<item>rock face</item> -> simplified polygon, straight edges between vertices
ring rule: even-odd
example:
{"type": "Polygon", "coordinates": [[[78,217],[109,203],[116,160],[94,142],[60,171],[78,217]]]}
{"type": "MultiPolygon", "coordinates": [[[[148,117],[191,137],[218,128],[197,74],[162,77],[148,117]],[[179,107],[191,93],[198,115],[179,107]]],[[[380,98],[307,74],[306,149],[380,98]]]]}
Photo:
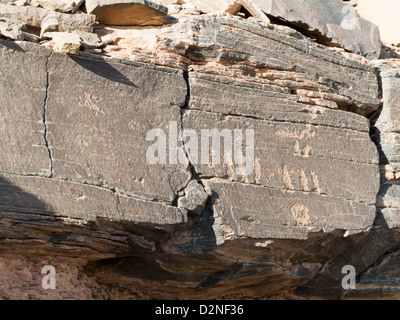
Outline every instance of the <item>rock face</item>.
{"type": "MultiPolygon", "coordinates": [[[[326,69],[324,75],[332,81],[335,74],[350,74],[340,70],[355,61],[331,53],[332,58],[337,60],[331,64],[322,58],[320,49],[308,42],[306,50],[314,51],[313,67],[303,58],[306,42],[296,39],[285,39],[277,33],[227,19],[212,20],[202,22],[205,26],[199,30],[199,39],[219,39],[218,43],[190,43],[198,50],[188,53],[192,59],[200,58],[201,66],[189,72],[190,96],[189,104],[183,115],[183,128],[191,128],[198,132],[203,128],[211,130],[219,123],[218,130],[243,128],[244,121],[246,130],[254,130],[255,140],[261,142],[259,148],[255,142],[254,157],[254,170],[249,174],[242,174],[240,165],[210,166],[206,164],[192,164],[200,177],[214,177],[210,182],[210,189],[214,191],[214,213],[225,227],[232,230],[232,236],[244,236],[256,238],[286,238],[289,232],[291,238],[306,238],[309,231],[347,229],[338,224],[353,212],[360,210],[370,213],[362,217],[351,229],[360,231],[370,225],[375,216],[376,168],[376,150],[370,142],[367,126],[363,117],[352,114],[346,114],[344,123],[335,101],[330,100],[332,109],[323,107],[325,99],[317,99],[326,94],[343,101],[353,94],[348,91],[346,98],[333,94],[332,87],[322,89],[316,97],[311,87],[307,88],[307,83],[319,83],[314,67],[320,63],[319,71],[326,69]],[[235,71],[234,65],[240,64],[250,60],[254,71],[262,69],[257,78],[235,71]],[[356,198],[352,191],[359,170],[367,170],[365,175],[371,178],[371,182],[366,184],[360,181],[360,190],[356,198]],[[204,63],[215,61],[229,65],[230,55],[236,55],[230,71],[216,63],[211,72],[204,63]],[[278,57],[273,52],[286,52],[283,64],[276,63],[278,57]],[[349,149],[366,157],[360,160],[349,155],[349,149]],[[325,210],[317,204],[320,196],[324,197],[325,210]],[[324,141],[333,135],[337,140],[325,145],[324,141]],[[371,150],[356,151],[359,147],[369,145],[371,150]],[[371,185],[363,196],[362,185],[371,185]],[[321,224],[313,223],[317,212],[321,224]],[[332,171],[324,171],[327,161],[332,171]],[[299,68],[299,72],[290,71],[294,65],[299,68]],[[236,182],[226,184],[225,177],[236,182]],[[274,45],[285,46],[285,50],[273,47],[274,45]],[[262,206],[268,198],[268,209],[262,206]],[[234,35],[235,43],[230,39],[229,34],[234,35]],[[298,76],[303,78],[300,83],[295,80],[298,76]],[[354,168],[355,163],[361,164],[359,169],[354,168]],[[254,229],[254,224],[264,227],[254,229]],[[259,46],[272,51],[260,50],[259,46]],[[249,194],[253,194],[255,198],[249,199],[249,194]],[[236,41],[243,41],[239,47],[236,41]],[[330,158],[322,160],[323,155],[330,158]],[[293,79],[293,83],[284,83],[293,79]],[[363,220],[366,225],[359,224],[363,220]],[[344,199],[350,200],[347,204],[344,199]]],[[[364,76],[356,77],[366,82],[350,86],[357,91],[358,98],[366,103],[380,104],[375,92],[371,91],[377,80],[370,67],[359,65],[360,71],[355,68],[351,71],[353,75],[358,72],[364,76]]],[[[360,104],[360,111],[364,108],[365,104],[360,104]]],[[[342,75],[341,82],[346,81],[342,75]]]]}
{"type": "MultiPolygon", "coordinates": [[[[286,247],[319,246],[320,241],[329,241],[325,259],[330,259],[344,248],[359,242],[372,226],[375,218],[375,196],[379,187],[377,150],[370,139],[366,115],[379,108],[378,82],[372,67],[351,55],[343,55],[323,48],[306,39],[289,36],[284,28],[266,29],[258,24],[231,18],[195,17],[164,29],[159,41],[159,50],[172,52],[188,65],[183,69],[125,60],[98,58],[82,55],[73,59],[33,44],[2,42],[2,61],[31,70],[36,80],[35,88],[27,87],[29,72],[17,84],[2,81],[2,90],[27,90],[24,95],[4,94],[3,133],[9,140],[3,148],[1,208],[13,225],[20,220],[33,222],[31,234],[39,238],[49,220],[60,216],[58,231],[49,238],[76,247],[85,242],[86,254],[100,257],[87,268],[94,286],[107,288],[116,280],[126,295],[138,295],[128,288],[146,278],[150,298],[157,290],[162,298],[178,294],[184,297],[224,297],[232,286],[237,287],[229,296],[244,295],[259,297],[281,294],[287,286],[296,288],[313,278],[321,267],[312,252],[293,262],[293,267],[279,271],[282,283],[265,290],[254,290],[275,277],[268,271],[285,255],[286,247]],[[205,150],[212,156],[221,151],[215,144],[225,132],[234,142],[236,133],[243,134],[240,146],[251,146],[251,133],[254,133],[254,148],[244,148],[242,154],[232,150],[230,163],[196,161],[192,140],[173,145],[180,132],[198,133],[198,139],[206,129],[217,130],[217,136],[205,150]],[[167,163],[153,163],[148,154],[157,129],[166,133],[168,146],[167,163]],[[137,259],[125,258],[117,265],[102,265],[101,259],[115,255],[119,252],[139,256],[148,273],[137,278],[137,259]],[[23,104],[31,118],[29,127],[10,106],[21,107],[17,97],[28,97],[33,104],[23,104]],[[238,255],[245,259],[268,258],[270,262],[259,265],[237,263],[225,257],[238,255]],[[171,291],[157,281],[164,278],[178,286],[185,284],[188,289],[171,291]],[[88,240],[87,229],[94,234],[103,234],[104,240],[88,240]],[[219,252],[220,258],[205,269],[212,259],[212,252],[219,252]],[[63,228],[73,229],[74,238],[66,237],[63,228]],[[252,285],[252,291],[244,291],[239,287],[252,285]],[[177,266],[186,258],[185,270],[177,266]],[[203,252],[200,262],[194,257],[203,252]],[[250,252],[246,258],[241,250],[250,252]],[[157,278],[150,277],[157,270],[157,278]],[[153,235],[155,225],[159,231],[153,235]]],[[[16,73],[4,65],[1,69],[6,80],[16,73]]],[[[11,232],[9,239],[18,237],[11,232]]]]}
{"type": "Polygon", "coordinates": [[[307,32],[311,35],[316,35],[321,41],[325,36],[325,43],[330,43],[337,44],[350,51],[360,54],[369,58],[378,58],[381,50],[380,36],[378,27],[370,22],[360,17],[354,8],[339,0],[326,1],[322,0],[254,0],[255,3],[267,14],[296,26],[296,27],[307,32]]]}
{"type": "MultiPolygon", "coordinates": [[[[111,142],[109,136],[117,124],[110,122],[107,113],[112,114],[118,111],[111,94],[103,96],[105,88],[103,84],[106,76],[112,84],[110,93],[116,90],[116,85],[123,86],[123,90],[117,90],[121,108],[126,115],[126,132],[120,132],[121,136],[130,135],[130,131],[143,138],[151,128],[151,123],[143,127],[144,121],[139,117],[148,117],[147,112],[154,115],[159,114],[156,101],[152,101],[152,110],[145,109],[146,97],[151,98],[150,92],[160,86],[171,98],[170,102],[160,90],[164,102],[159,104],[165,117],[167,110],[162,106],[170,106],[171,115],[179,115],[179,105],[184,102],[186,91],[184,79],[176,70],[163,69],[159,70],[140,66],[113,65],[106,62],[79,58],[72,60],[63,55],[54,55],[42,50],[41,55],[33,54],[28,57],[5,49],[4,57],[18,65],[18,58],[28,62],[33,59],[32,64],[42,68],[44,84],[38,83],[36,90],[28,90],[25,96],[32,96],[32,102],[36,105],[32,111],[32,125],[36,128],[38,141],[28,139],[22,144],[16,141],[9,141],[11,146],[15,143],[22,148],[31,144],[24,152],[32,153],[28,164],[17,160],[18,153],[2,162],[2,171],[12,174],[22,174],[39,175],[38,178],[20,177],[26,188],[31,188],[52,198],[51,191],[39,190],[48,184],[49,189],[68,187],[59,194],[77,195],[83,201],[89,201],[94,207],[86,212],[88,218],[103,206],[110,208],[103,212],[111,216],[116,213],[125,215],[123,207],[138,206],[148,198],[149,205],[162,211],[160,218],[167,223],[170,218],[185,221],[186,212],[154,202],[155,198],[166,201],[173,201],[176,192],[184,187],[190,179],[190,175],[186,167],[177,171],[175,167],[147,167],[146,163],[145,146],[139,151],[140,140],[136,142],[135,134],[131,135],[132,147],[131,151],[127,150],[126,146],[111,142]],[[141,71],[145,74],[153,74],[154,83],[144,82],[143,85],[133,79],[140,78],[141,71]],[[70,97],[73,101],[65,101],[65,106],[75,106],[75,116],[73,110],[66,112],[59,99],[61,96],[70,97]],[[110,170],[110,164],[118,162],[119,166],[126,167],[126,172],[110,170]],[[142,92],[136,91],[137,101],[133,101],[129,93],[136,88],[141,88],[142,92]],[[126,194],[121,200],[116,200],[115,188],[126,194]],[[98,132],[93,144],[84,138],[91,136],[94,132],[98,132]],[[91,77],[92,90],[81,84],[88,83],[85,77],[91,77]],[[105,151],[109,156],[109,164],[105,163],[102,155],[105,151]],[[136,107],[142,103],[144,114],[141,116],[136,107]],[[52,123],[64,123],[66,127],[53,126],[52,123]],[[89,118],[101,122],[90,124],[89,118]],[[56,178],[56,180],[43,179],[39,177],[56,178]],[[19,161],[21,168],[13,167],[19,161]],[[73,157],[75,164],[68,164],[73,157]],[[166,173],[162,178],[158,171],[166,173]],[[74,87],[65,85],[74,82],[74,87]],[[67,145],[58,146],[59,141],[67,145]],[[127,101],[121,100],[125,94],[127,101]],[[72,89],[75,93],[64,91],[72,89]],[[93,195],[87,197],[86,191],[93,195]],[[140,195],[142,200],[134,198],[140,195]],[[51,87],[52,93],[46,92],[51,87]],[[76,158],[79,153],[83,158],[76,158]],[[134,117],[128,116],[131,111],[134,117]],[[97,126],[102,131],[96,131],[97,126]],[[53,183],[59,184],[57,188],[53,183]],[[70,74],[65,72],[70,69],[70,74]],[[140,169],[145,164],[146,168],[140,169]]],[[[73,218],[73,211],[79,212],[78,207],[68,205],[68,200],[58,208],[73,218]]],[[[4,109],[9,104],[17,103],[18,98],[3,94],[11,100],[3,104],[4,109]]],[[[20,122],[20,134],[33,129],[20,122]]],[[[134,210],[144,218],[143,212],[134,210]]],[[[14,123],[11,116],[7,123],[14,123]]],[[[127,216],[128,221],[136,218],[127,216]]],[[[19,128],[18,121],[14,127],[19,128]]],[[[2,88],[7,89],[6,84],[2,88]]]]}
{"type": "Polygon", "coordinates": [[[381,186],[377,198],[377,218],[374,228],[368,237],[376,243],[376,253],[380,253],[378,259],[369,253],[361,253],[366,256],[358,260],[369,261],[358,269],[364,269],[359,278],[357,290],[349,290],[341,296],[345,299],[398,299],[399,295],[398,282],[399,277],[398,270],[398,247],[400,243],[399,222],[399,182],[398,117],[398,105],[400,97],[399,87],[399,62],[391,60],[373,61],[380,78],[383,102],[378,112],[373,115],[371,137],[376,144],[380,155],[381,186]]]}
{"type": "MultiPolygon", "coordinates": [[[[239,1],[245,5],[236,17],[226,14],[225,2],[193,1],[87,1],[85,7],[91,13],[67,13],[39,7],[0,4],[0,15],[20,37],[9,35],[0,42],[0,299],[302,299],[399,298],[398,249],[400,244],[398,118],[400,62],[393,60],[369,60],[361,56],[376,57],[375,42],[361,38],[347,48],[346,33],[328,35],[338,25],[343,13],[340,1],[323,5],[330,17],[321,18],[317,44],[308,31],[318,19],[304,8],[288,11],[277,0],[272,7],[285,13],[261,15],[254,1],[239,1]],[[55,290],[42,287],[42,267],[54,267],[58,281],[55,290]],[[343,287],[343,267],[354,267],[357,283],[356,290],[343,287]],[[177,14],[167,16],[166,6],[175,5],[177,14]],[[354,54],[335,47],[340,44],[354,54]]],[[[366,28],[356,32],[376,30],[368,23],[366,28]]],[[[267,1],[257,3],[266,12],[267,1]]],[[[286,1],[289,9],[296,1],[286,1]]]]}
{"type": "Polygon", "coordinates": [[[400,171],[399,124],[399,109],[398,105],[400,97],[399,87],[400,64],[396,62],[377,61],[376,64],[382,80],[382,84],[383,104],[375,123],[373,134],[372,136],[378,145],[380,154],[381,188],[377,200],[377,206],[384,216],[389,227],[395,228],[400,227],[398,217],[400,207],[399,198],[400,184],[399,186],[400,171]]]}

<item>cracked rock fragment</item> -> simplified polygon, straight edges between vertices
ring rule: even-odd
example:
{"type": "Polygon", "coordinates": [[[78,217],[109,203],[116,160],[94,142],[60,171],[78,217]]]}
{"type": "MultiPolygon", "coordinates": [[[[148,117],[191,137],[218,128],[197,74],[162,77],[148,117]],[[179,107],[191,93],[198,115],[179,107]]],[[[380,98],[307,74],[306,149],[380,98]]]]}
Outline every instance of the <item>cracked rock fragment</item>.
{"type": "Polygon", "coordinates": [[[239,0],[240,4],[255,18],[259,19],[263,22],[267,24],[271,23],[270,22],[269,18],[268,18],[253,0],[239,0]]]}
{"type": "Polygon", "coordinates": [[[24,35],[22,31],[22,28],[24,28],[24,24],[23,22],[5,18],[0,18],[0,36],[2,36],[15,40],[22,40],[24,39],[24,35]]]}
{"type": "Polygon", "coordinates": [[[80,47],[81,43],[80,39],[78,35],[65,32],[54,32],[52,38],[53,42],[55,51],[62,53],[73,55],[77,55],[79,52],[80,47]]]}
{"type": "Polygon", "coordinates": [[[74,12],[81,6],[84,1],[85,0],[36,0],[36,3],[40,5],[41,7],[52,10],[63,12],[74,12]]]}
{"type": "Polygon", "coordinates": [[[94,49],[98,48],[102,45],[100,37],[95,33],[92,33],[80,31],[75,31],[71,33],[78,35],[79,36],[81,40],[81,44],[84,49],[94,49]]]}
{"type": "Polygon", "coordinates": [[[185,196],[179,198],[178,203],[178,207],[186,209],[198,215],[200,215],[204,209],[207,201],[208,197],[207,193],[205,191],[203,186],[195,180],[191,180],[185,190],[185,196]]]}
{"type": "Polygon", "coordinates": [[[59,23],[57,17],[52,13],[51,13],[43,19],[41,25],[41,29],[40,36],[43,37],[43,35],[47,32],[53,32],[58,31],[59,25],[59,23]]]}

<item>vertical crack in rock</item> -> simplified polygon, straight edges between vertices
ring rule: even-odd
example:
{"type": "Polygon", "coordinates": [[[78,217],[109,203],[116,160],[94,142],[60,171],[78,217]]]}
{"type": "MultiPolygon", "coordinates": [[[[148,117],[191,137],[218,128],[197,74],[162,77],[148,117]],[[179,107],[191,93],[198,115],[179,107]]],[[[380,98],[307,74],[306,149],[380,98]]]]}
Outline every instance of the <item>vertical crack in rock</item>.
{"type": "MultiPolygon", "coordinates": [[[[184,139],[182,139],[182,148],[185,156],[188,162],[188,165],[192,176],[192,180],[187,183],[187,184],[181,191],[189,190],[194,193],[196,193],[196,188],[193,187],[189,188],[189,185],[194,186],[191,183],[191,181],[196,180],[201,186],[202,190],[200,193],[204,192],[203,196],[198,193],[198,196],[194,195],[191,198],[189,195],[185,195],[188,200],[184,202],[191,202],[196,201],[200,203],[192,203],[192,207],[187,209],[200,215],[202,214],[199,212],[204,210],[206,202],[208,201],[209,196],[206,191],[204,185],[195,169],[195,168],[191,162],[189,154],[186,148],[184,139]]],[[[185,69],[183,76],[185,80],[187,87],[187,92],[184,105],[180,108],[180,129],[182,134],[184,127],[183,122],[183,118],[185,110],[189,108],[191,97],[191,89],[189,75],[189,71],[185,69]]],[[[174,200],[173,205],[178,206],[180,196],[178,191],[177,196],[174,200]]]]}
{"type": "MultiPolygon", "coordinates": [[[[189,70],[185,70],[183,74],[183,76],[187,86],[187,92],[184,106],[180,109],[187,109],[189,106],[191,98],[191,89],[189,75],[189,70]]],[[[183,127],[183,124],[182,125],[183,127]]]]}
{"type": "Polygon", "coordinates": [[[43,106],[43,115],[44,133],[44,137],[45,145],[47,149],[49,156],[50,165],[50,169],[49,178],[53,177],[53,161],[51,149],[50,150],[47,134],[48,134],[47,121],[47,105],[49,97],[50,79],[49,63],[53,53],[51,53],[47,58],[45,67],[46,69],[46,81],[45,96],[43,106]]]}
{"type": "MultiPolygon", "coordinates": [[[[184,129],[183,121],[184,111],[189,108],[191,97],[191,89],[189,75],[189,71],[185,69],[183,76],[185,80],[187,87],[187,93],[184,104],[180,111],[180,126],[181,134],[184,129]]],[[[182,141],[182,142],[184,153],[188,161],[188,164],[192,175],[196,180],[200,181],[199,177],[192,163],[191,163],[189,155],[186,148],[185,141],[182,141]]]]}

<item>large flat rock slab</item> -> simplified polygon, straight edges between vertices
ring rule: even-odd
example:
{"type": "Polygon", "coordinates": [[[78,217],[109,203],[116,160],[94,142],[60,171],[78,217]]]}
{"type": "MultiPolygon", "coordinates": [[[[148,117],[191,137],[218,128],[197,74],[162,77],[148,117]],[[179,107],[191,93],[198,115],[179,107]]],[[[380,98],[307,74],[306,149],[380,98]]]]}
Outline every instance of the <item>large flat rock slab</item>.
{"type": "MultiPolygon", "coordinates": [[[[186,222],[186,210],[176,208],[172,203],[178,192],[186,186],[191,178],[190,170],[187,165],[149,164],[146,153],[152,143],[146,140],[147,133],[153,129],[168,128],[170,121],[180,121],[180,108],[185,102],[187,87],[181,70],[143,64],[79,57],[72,59],[67,55],[55,53],[36,44],[2,41],[0,48],[1,61],[7,63],[0,65],[1,100],[0,107],[4,109],[1,128],[2,134],[1,173],[12,175],[7,178],[9,185],[21,189],[22,194],[5,192],[3,201],[9,201],[7,212],[12,209],[13,199],[38,199],[48,206],[53,214],[92,220],[97,216],[119,221],[123,220],[159,224],[173,224],[186,222]],[[13,80],[18,71],[14,68],[24,68],[23,76],[13,80]]],[[[26,213],[36,212],[35,205],[28,202],[21,205],[26,213]]]]}
{"type": "Polygon", "coordinates": [[[99,218],[107,219],[111,221],[142,223],[150,223],[154,225],[171,225],[185,223],[187,219],[186,211],[163,203],[152,202],[118,194],[110,190],[103,188],[75,182],[39,177],[30,177],[7,175],[0,175],[0,207],[3,212],[12,212],[17,219],[19,215],[25,216],[26,220],[35,220],[40,219],[40,215],[60,216],[85,221],[95,221],[99,218]]]}
{"type": "Polygon", "coordinates": [[[272,238],[277,239],[308,239],[310,233],[322,231],[327,233],[338,229],[345,235],[363,232],[369,229],[374,220],[375,212],[373,206],[357,202],[321,194],[317,192],[303,192],[277,189],[236,182],[231,182],[221,179],[216,179],[208,181],[208,185],[213,191],[214,215],[215,222],[214,227],[218,245],[225,241],[242,237],[260,239],[272,238]]]}
{"type": "Polygon", "coordinates": [[[377,77],[370,63],[353,55],[343,55],[315,45],[308,40],[285,36],[279,31],[232,19],[221,18],[201,20],[194,18],[198,23],[195,36],[191,39],[192,50],[186,54],[198,64],[189,70],[190,99],[183,111],[182,128],[187,131],[186,150],[196,172],[212,193],[215,226],[218,242],[239,237],[270,238],[306,238],[310,232],[341,230],[347,235],[367,231],[372,225],[375,218],[375,203],[379,185],[378,152],[369,135],[369,123],[366,117],[349,111],[361,113],[374,110],[379,106],[377,77]],[[201,134],[205,129],[207,134],[213,132],[205,145],[201,134]],[[190,152],[197,143],[202,146],[199,152],[190,152]],[[249,142],[248,131],[254,133],[254,140],[249,142]],[[240,153],[235,153],[235,140],[239,145],[240,153]],[[214,161],[212,156],[216,154],[220,156],[214,161]],[[235,131],[242,136],[237,140],[235,131]]]}
{"type": "Polygon", "coordinates": [[[180,117],[180,107],[184,104],[187,90],[182,71],[173,69],[137,63],[129,64],[108,60],[79,57],[71,59],[61,54],[54,54],[49,61],[50,87],[47,106],[48,140],[53,159],[53,172],[55,176],[100,185],[105,185],[135,196],[172,202],[176,195],[177,191],[185,187],[190,179],[190,173],[187,166],[168,164],[150,165],[145,155],[152,142],[146,141],[147,133],[153,129],[167,129],[170,121],[178,121],[180,117]]]}
{"type": "MultiPolygon", "coordinates": [[[[186,75],[182,70],[126,60],[111,59],[82,55],[73,58],[57,53],[38,55],[39,46],[23,47],[21,54],[33,59],[42,59],[41,103],[38,107],[42,127],[40,141],[43,146],[43,160],[32,162],[32,166],[42,163],[47,172],[34,167],[27,173],[55,179],[61,186],[63,181],[86,185],[92,190],[118,195],[119,206],[133,201],[151,207],[156,203],[178,212],[176,206],[196,197],[196,192],[184,191],[194,174],[203,184],[210,182],[207,190],[214,202],[215,230],[226,228],[233,231],[226,238],[216,231],[219,243],[236,237],[305,239],[310,232],[343,230],[349,234],[363,232],[371,226],[375,215],[375,197],[378,190],[378,160],[376,148],[370,140],[368,122],[362,114],[376,110],[379,106],[377,78],[372,67],[362,59],[357,59],[352,55],[344,55],[319,47],[308,40],[292,37],[279,31],[261,27],[257,24],[224,17],[202,19],[198,17],[173,27],[180,31],[191,29],[196,23],[198,38],[187,32],[176,33],[191,45],[185,54],[193,63],[186,75]],[[190,129],[199,134],[205,129],[232,132],[239,130],[244,134],[243,147],[246,143],[246,130],[254,131],[254,146],[251,171],[243,173],[243,163],[219,164],[197,162],[187,153],[192,163],[172,162],[174,130],[190,129]],[[165,132],[168,162],[150,164],[147,153],[152,143],[146,138],[154,128],[165,132]],[[257,202],[251,208],[241,196],[253,192],[269,200],[269,207],[257,202]]],[[[28,156],[19,156],[20,162],[4,160],[5,174],[25,175],[24,163],[29,163],[28,156]]],[[[199,202],[182,206],[202,210],[207,200],[203,194],[199,202]]],[[[105,208],[97,214],[122,220],[119,214],[105,208]]],[[[17,48],[7,48],[11,59],[18,59],[17,48]]],[[[17,140],[24,140],[29,133],[22,131],[17,140]]],[[[71,197],[71,208],[75,207],[78,198],[71,197]]],[[[30,157],[39,153],[29,151],[30,157]]],[[[168,31],[164,34],[175,40],[168,31]]],[[[66,200],[60,208],[68,206],[66,200]]],[[[71,209],[75,217],[79,213],[71,209]]]]}
{"type": "MultiPolygon", "coordinates": [[[[363,121],[363,129],[357,129],[357,125],[340,128],[333,126],[317,124],[319,116],[305,106],[302,111],[294,106],[286,109],[293,115],[304,113],[314,118],[312,124],[290,122],[274,113],[274,120],[248,118],[235,115],[225,115],[217,112],[189,110],[184,112],[182,128],[199,132],[205,129],[216,130],[209,145],[211,149],[208,162],[203,162],[203,148],[195,157],[188,146],[189,158],[200,178],[204,180],[213,195],[215,226],[218,242],[238,237],[269,238],[291,238],[306,239],[309,233],[321,231],[330,232],[339,229],[350,234],[366,231],[371,227],[375,218],[375,209],[376,194],[379,188],[378,157],[375,145],[370,141],[367,121],[360,116],[348,114],[354,118],[354,122],[363,121]],[[234,133],[237,129],[242,135],[243,139],[240,143],[245,163],[240,163],[230,143],[235,140],[234,133]],[[247,133],[250,129],[254,131],[254,150],[247,149],[248,140],[247,133]],[[212,155],[219,152],[219,162],[213,162],[212,155]],[[232,162],[224,162],[227,153],[232,162]]],[[[258,96],[257,105],[269,105],[268,98],[258,96]]],[[[215,93],[215,84],[212,90],[216,96],[223,96],[222,91],[219,95],[215,93]]],[[[339,114],[345,111],[335,111],[339,114]]]]}

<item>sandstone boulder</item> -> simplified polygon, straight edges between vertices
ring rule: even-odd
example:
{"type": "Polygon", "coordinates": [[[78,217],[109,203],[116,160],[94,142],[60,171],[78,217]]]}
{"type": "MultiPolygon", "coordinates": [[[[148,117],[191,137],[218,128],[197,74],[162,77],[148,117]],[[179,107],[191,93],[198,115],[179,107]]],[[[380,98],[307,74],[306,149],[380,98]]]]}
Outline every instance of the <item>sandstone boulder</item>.
{"type": "Polygon", "coordinates": [[[86,0],[86,6],[87,12],[95,15],[98,22],[108,25],[128,25],[126,26],[139,25],[143,26],[150,25],[160,25],[164,24],[168,21],[166,16],[168,12],[167,8],[153,1],[141,0],[86,0]]]}

